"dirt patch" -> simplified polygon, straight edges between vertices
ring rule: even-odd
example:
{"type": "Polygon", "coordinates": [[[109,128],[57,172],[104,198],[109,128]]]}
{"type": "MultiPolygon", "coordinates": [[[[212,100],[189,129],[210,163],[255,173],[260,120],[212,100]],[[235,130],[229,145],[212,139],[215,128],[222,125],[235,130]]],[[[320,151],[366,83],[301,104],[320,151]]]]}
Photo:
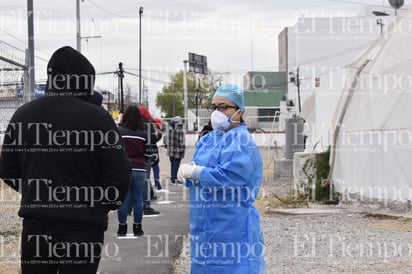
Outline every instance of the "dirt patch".
{"type": "Polygon", "coordinates": [[[286,208],[308,208],[308,202],[303,200],[302,197],[295,197],[292,195],[283,194],[289,192],[286,186],[281,192],[276,188],[272,188],[265,186],[261,189],[260,194],[254,204],[258,210],[261,216],[275,217],[279,215],[274,213],[270,211],[273,209],[286,208]]]}
{"type": "Polygon", "coordinates": [[[0,257],[1,255],[0,262],[0,274],[15,274],[19,273],[20,267],[19,241],[19,237],[12,235],[0,235],[0,257]]]}
{"type": "Polygon", "coordinates": [[[378,223],[370,224],[369,227],[384,230],[394,231],[403,232],[412,232],[412,221],[410,220],[380,220],[378,223]]]}

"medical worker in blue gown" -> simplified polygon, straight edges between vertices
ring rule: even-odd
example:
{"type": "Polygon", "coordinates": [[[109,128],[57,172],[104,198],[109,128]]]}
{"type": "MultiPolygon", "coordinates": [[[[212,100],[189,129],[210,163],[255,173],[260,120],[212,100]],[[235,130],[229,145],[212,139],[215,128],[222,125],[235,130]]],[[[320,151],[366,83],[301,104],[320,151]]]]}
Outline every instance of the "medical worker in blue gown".
{"type": "Polygon", "coordinates": [[[244,111],[244,97],[243,90],[233,85],[223,85],[217,90],[214,96],[210,108],[213,131],[204,136],[198,141],[192,162],[183,165],[179,168],[178,177],[182,180],[186,179],[186,185],[189,189],[190,197],[191,274],[212,273],[224,273],[237,274],[266,273],[264,257],[264,243],[258,210],[252,205],[258,194],[261,183],[263,170],[262,160],[259,151],[242,118],[244,111]]]}

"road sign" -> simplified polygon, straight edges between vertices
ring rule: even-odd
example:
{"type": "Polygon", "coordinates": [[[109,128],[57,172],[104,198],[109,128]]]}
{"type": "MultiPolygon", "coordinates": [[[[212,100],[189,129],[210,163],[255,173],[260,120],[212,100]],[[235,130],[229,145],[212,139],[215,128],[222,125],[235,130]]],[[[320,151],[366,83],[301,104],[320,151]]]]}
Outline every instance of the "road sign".
{"type": "Polygon", "coordinates": [[[194,54],[196,53],[190,53],[189,51],[189,71],[192,72],[202,74],[207,74],[207,57],[202,55],[194,54]]]}

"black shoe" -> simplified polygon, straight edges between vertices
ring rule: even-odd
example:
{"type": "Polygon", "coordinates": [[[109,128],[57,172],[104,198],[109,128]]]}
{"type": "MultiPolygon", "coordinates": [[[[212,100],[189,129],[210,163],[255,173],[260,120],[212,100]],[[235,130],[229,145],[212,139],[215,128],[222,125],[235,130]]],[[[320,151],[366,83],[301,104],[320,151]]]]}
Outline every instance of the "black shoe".
{"type": "Polygon", "coordinates": [[[133,224],[133,230],[134,236],[135,236],[139,237],[144,235],[144,233],[142,229],[142,225],[140,224],[133,224]]]}
{"type": "Polygon", "coordinates": [[[175,185],[181,185],[184,183],[182,181],[175,179],[177,180],[170,181],[170,184],[175,185]]]}
{"type": "Polygon", "coordinates": [[[157,211],[150,207],[146,208],[144,211],[144,215],[159,215],[160,213],[161,212],[157,211]]]}
{"type": "Polygon", "coordinates": [[[127,224],[119,224],[117,234],[118,237],[125,237],[127,234],[127,224]]]}
{"type": "Polygon", "coordinates": [[[151,201],[157,200],[157,196],[155,195],[151,197],[151,201]]]}

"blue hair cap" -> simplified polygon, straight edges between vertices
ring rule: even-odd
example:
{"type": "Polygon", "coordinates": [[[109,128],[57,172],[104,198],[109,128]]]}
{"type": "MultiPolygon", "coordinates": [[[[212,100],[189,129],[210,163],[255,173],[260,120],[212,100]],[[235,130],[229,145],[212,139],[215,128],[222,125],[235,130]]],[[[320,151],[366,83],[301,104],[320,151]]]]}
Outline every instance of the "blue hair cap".
{"type": "Polygon", "coordinates": [[[218,88],[213,97],[213,98],[218,97],[223,97],[231,101],[235,104],[243,111],[245,110],[244,103],[244,91],[239,87],[235,85],[231,85],[227,84],[228,85],[223,85],[218,88]]]}

